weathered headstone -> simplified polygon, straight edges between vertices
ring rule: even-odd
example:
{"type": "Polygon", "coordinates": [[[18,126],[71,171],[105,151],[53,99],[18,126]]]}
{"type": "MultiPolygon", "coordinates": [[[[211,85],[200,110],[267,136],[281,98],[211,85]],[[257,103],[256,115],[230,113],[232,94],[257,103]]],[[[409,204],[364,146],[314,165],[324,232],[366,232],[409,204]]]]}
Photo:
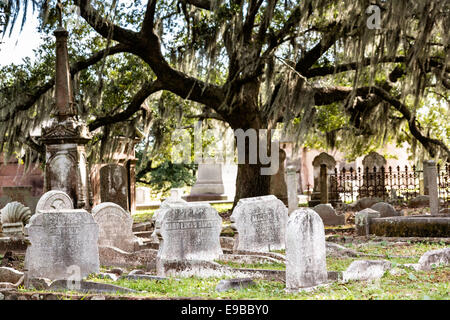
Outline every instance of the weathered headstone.
{"type": "Polygon", "coordinates": [[[357,211],[364,210],[364,209],[372,207],[374,204],[384,201],[380,198],[372,198],[364,197],[346,206],[348,210],[357,211]]]}
{"type": "MultiPolygon", "coordinates": [[[[159,209],[155,211],[152,217],[152,220],[155,225],[160,214],[164,213],[166,208],[170,207],[169,204],[173,204],[186,205],[189,203],[181,198],[183,193],[182,189],[175,188],[171,189],[171,195],[162,202],[159,209]]],[[[156,229],[154,229],[153,234],[152,232],[151,238],[155,243],[159,243],[159,239],[156,233],[156,229]]]]}
{"type": "Polygon", "coordinates": [[[324,226],[321,218],[315,211],[309,208],[304,208],[296,210],[292,213],[287,224],[286,237],[286,288],[291,291],[306,288],[312,287],[328,282],[328,277],[326,267],[326,250],[324,226]]]}
{"type": "Polygon", "coordinates": [[[326,184],[326,189],[329,191],[332,186],[332,184],[328,176],[333,173],[336,165],[335,159],[330,155],[324,152],[323,152],[314,158],[313,162],[313,166],[314,186],[313,191],[309,205],[311,207],[321,203],[321,193],[325,188],[322,188],[322,184],[326,184]],[[322,168],[322,172],[325,170],[326,174],[324,175],[322,174],[322,181],[321,178],[321,166],[322,168]]]}
{"type": "Polygon", "coordinates": [[[418,269],[420,270],[424,270],[428,271],[432,269],[432,267],[435,267],[446,266],[450,264],[450,247],[447,247],[447,248],[428,251],[424,254],[423,254],[419,260],[418,265],[418,269]]]}
{"type": "Polygon", "coordinates": [[[362,164],[364,167],[373,168],[382,169],[380,168],[386,166],[387,162],[385,158],[383,156],[376,152],[372,151],[362,159],[362,164]]]}
{"type": "Polygon", "coordinates": [[[235,250],[262,252],[268,252],[272,250],[281,250],[285,248],[285,234],[288,217],[288,210],[284,204],[272,194],[268,196],[240,199],[233,212],[230,218],[232,223],[232,228],[237,231],[238,235],[235,244],[235,250]]]}
{"type": "Polygon", "coordinates": [[[74,279],[78,281],[90,274],[99,272],[98,235],[98,226],[91,215],[86,211],[81,209],[77,210],[61,210],[41,211],[32,216],[29,223],[25,228],[25,232],[28,237],[31,244],[28,246],[25,257],[25,268],[28,273],[28,278],[69,279],[74,279]]]}
{"type": "Polygon", "coordinates": [[[380,213],[380,217],[385,217],[400,216],[400,213],[397,212],[393,206],[387,203],[383,202],[380,202],[375,204],[370,208],[372,209],[379,212],[380,213]]]}
{"type": "Polygon", "coordinates": [[[129,213],[115,203],[107,202],[106,203],[102,203],[96,206],[92,210],[92,215],[99,227],[99,238],[98,242],[99,246],[113,246],[128,252],[134,251],[136,240],[132,230],[133,221],[129,213]]]}
{"type": "Polygon", "coordinates": [[[65,193],[61,191],[57,190],[51,190],[53,191],[46,192],[39,200],[36,206],[36,213],[43,211],[53,210],[68,209],[73,209],[73,203],[70,197],[65,193]]]}
{"type": "Polygon", "coordinates": [[[222,253],[220,242],[220,235],[222,228],[222,220],[215,209],[208,204],[195,204],[191,203],[185,204],[167,203],[158,216],[155,225],[156,234],[159,238],[160,244],[157,259],[157,269],[158,275],[164,276],[166,263],[173,265],[179,263],[181,267],[185,261],[212,261],[219,258],[222,253]]]}
{"type": "Polygon", "coordinates": [[[430,202],[430,196],[428,195],[420,195],[413,198],[408,201],[408,207],[412,208],[427,207],[429,206],[430,202]]]}
{"type": "Polygon", "coordinates": [[[329,226],[340,225],[344,225],[345,223],[345,215],[337,215],[335,210],[334,209],[331,205],[332,204],[319,204],[313,208],[314,211],[318,213],[322,220],[324,224],[325,225],[329,226]]]}
{"type": "Polygon", "coordinates": [[[107,202],[112,202],[117,204],[125,210],[129,209],[128,208],[128,201],[127,178],[127,172],[125,167],[121,165],[117,164],[110,164],[103,166],[100,170],[100,197],[102,203],[107,202]]]}
{"type": "Polygon", "coordinates": [[[285,178],[285,166],[286,152],[280,148],[279,151],[279,167],[277,173],[270,177],[270,194],[274,195],[286,205],[288,205],[288,193],[287,186],[285,178]]]}
{"type": "Polygon", "coordinates": [[[343,273],[343,281],[360,280],[365,281],[369,280],[373,280],[381,278],[387,270],[391,269],[391,262],[384,260],[358,260],[352,262],[348,268],[343,273]]]}

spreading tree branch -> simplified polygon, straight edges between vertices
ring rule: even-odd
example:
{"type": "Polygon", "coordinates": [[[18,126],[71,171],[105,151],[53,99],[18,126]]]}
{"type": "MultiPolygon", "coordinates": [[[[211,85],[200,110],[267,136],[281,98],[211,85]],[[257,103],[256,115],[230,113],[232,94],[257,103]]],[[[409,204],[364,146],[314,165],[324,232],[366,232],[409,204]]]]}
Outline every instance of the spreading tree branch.
{"type": "Polygon", "coordinates": [[[100,34],[105,38],[115,40],[123,44],[126,44],[131,46],[134,45],[139,38],[139,36],[137,32],[123,28],[102,17],[100,13],[92,6],[90,0],[74,0],[75,5],[77,5],[80,9],[80,14],[86,21],[92,27],[100,34]]]}
{"type": "MultiPolygon", "coordinates": [[[[2,118],[0,118],[0,122],[4,122],[9,120],[15,117],[19,111],[25,111],[29,109],[46,93],[51,89],[52,89],[55,83],[55,77],[53,77],[42,85],[36,88],[30,93],[28,93],[24,99],[19,103],[14,108],[13,112],[9,113],[2,118]]],[[[72,77],[79,72],[95,64],[107,56],[116,54],[121,52],[125,52],[129,51],[128,47],[124,45],[120,44],[113,47],[104,49],[97,52],[93,54],[89,58],[80,60],[70,65],[70,72],[72,77]]]]}
{"type": "Polygon", "coordinates": [[[153,31],[154,27],[154,19],[156,6],[157,0],[148,0],[146,13],[145,14],[142,26],[141,32],[144,36],[149,34],[153,31]]]}
{"type": "MultiPolygon", "coordinates": [[[[111,30],[111,38],[123,44],[130,46],[132,52],[138,56],[151,67],[157,77],[159,82],[163,84],[165,89],[179,96],[184,99],[187,99],[217,108],[221,105],[224,98],[223,90],[219,86],[207,83],[186,74],[171,67],[165,59],[162,53],[160,40],[153,30],[145,29],[148,33],[144,35],[125,29],[115,25],[101,17],[100,13],[91,6],[89,0],[74,0],[80,7],[80,14],[98,33],[107,39],[111,30]]],[[[152,17],[151,13],[145,16],[152,17]]],[[[152,19],[148,18],[148,21],[152,19]]]]}
{"type": "Polygon", "coordinates": [[[91,132],[102,126],[108,125],[124,121],[128,119],[141,109],[141,106],[148,97],[152,94],[156,92],[164,89],[164,88],[161,82],[157,80],[151,82],[146,82],[141,88],[134,96],[128,106],[125,110],[116,114],[99,118],[95,120],[88,125],[89,129],[91,132]]]}
{"type": "MultiPolygon", "coordinates": [[[[373,94],[387,102],[402,114],[403,118],[408,122],[410,131],[413,137],[420,142],[430,155],[432,157],[436,156],[438,146],[447,154],[447,159],[450,159],[450,149],[442,141],[424,136],[420,130],[415,117],[411,112],[408,107],[399,100],[391,96],[388,91],[378,86],[367,86],[365,87],[357,88],[355,92],[357,96],[367,97],[373,94]]],[[[337,87],[330,87],[316,88],[314,97],[316,105],[326,105],[335,102],[346,100],[352,92],[352,88],[335,86],[337,87]]],[[[363,105],[361,104],[358,109],[347,109],[348,112],[361,112],[361,108],[363,105]]]]}

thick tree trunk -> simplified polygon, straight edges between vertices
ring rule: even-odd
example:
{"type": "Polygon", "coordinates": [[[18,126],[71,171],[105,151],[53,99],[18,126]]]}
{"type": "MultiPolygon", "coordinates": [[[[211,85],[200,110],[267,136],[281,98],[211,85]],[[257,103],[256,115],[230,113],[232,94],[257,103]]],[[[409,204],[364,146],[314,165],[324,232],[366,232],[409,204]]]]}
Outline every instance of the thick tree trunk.
{"type": "MultiPolygon", "coordinates": [[[[270,194],[270,175],[261,175],[261,169],[270,166],[270,164],[264,166],[261,162],[259,149],[260,147],[260,141],[259,129],[268,129],[269,125],[267,120],[263,119],[258,103],[258,95],[260,87],[258,80],[246,83],[238,88],[234,88],[235,90],[229,97],[228,103],[233,111],[232,113],[222,115],[234,130],[242,129],[245,133],[248,129],[252,129],[256,135],[256,145],[247,138],[245,138],[245,164],[242,158],[244,154],[238,155],[239,160],[236,184],[236,192],[233,205],[233,210],[240,198],[246,198],[266,195],[270,194]],[[250,156],[256,156],[256,163],[249,163],[250,156]]],[[[270,156],[270,139],[266,139],[267,144],[262,144],[263,151],[264,155],[270,156]]]]}
{"type": "Polygon", "coordinates": [[[236,182],[236,194],[234,199],[233,208],[235,207],[237,203],[241,198],[245,198],[261,196],[269,194],[270,184],[270,175],[261,175],[260,171],[262,167],[261,164],[239,164],[236,182]]]}
{"type": "Polygon", "coordinates": [[[262,196],[270,194],[270,185],[271,175],[262,174],[262,169],[270,167],[270,164],[262,164],[260,156],[260,147],[264,148],[262,151],[264,155],[270,156],[270,140],[267,138],[267,144],[263,143],[260,143],[259,129],[267,129],[267,125],[261,125],[260,121],[254,118],[251,123],[243,128],[234,128],[234,130],[241,129],[246,131],[250,128],[255,130],[256,136],[256,145],[247,138],[245,138],[245,152],[242,154],[237,153],[239,161],[236,182],[236,192],[233,205],[233,209],[239,200],[243,198],[262,196]],[[250,157],[256,157],[256,163],[250,163],[250,157]],[[245,163],[243,163],[243,157],[245,153],[245,163]]]}

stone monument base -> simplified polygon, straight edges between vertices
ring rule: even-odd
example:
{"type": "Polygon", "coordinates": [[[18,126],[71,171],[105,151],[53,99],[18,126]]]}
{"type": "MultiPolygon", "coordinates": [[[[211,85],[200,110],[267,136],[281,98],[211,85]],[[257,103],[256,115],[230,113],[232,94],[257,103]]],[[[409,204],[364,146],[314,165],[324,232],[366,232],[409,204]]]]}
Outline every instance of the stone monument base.
{"type": "Polygon", "coordinates": [[[227,200],[227,195],[221,194],[216,194],[207,193],[203,194],[192,194],[185,196],[184,196],[181,198],[189,202],[200,201],[210,201],[227,200]]]}

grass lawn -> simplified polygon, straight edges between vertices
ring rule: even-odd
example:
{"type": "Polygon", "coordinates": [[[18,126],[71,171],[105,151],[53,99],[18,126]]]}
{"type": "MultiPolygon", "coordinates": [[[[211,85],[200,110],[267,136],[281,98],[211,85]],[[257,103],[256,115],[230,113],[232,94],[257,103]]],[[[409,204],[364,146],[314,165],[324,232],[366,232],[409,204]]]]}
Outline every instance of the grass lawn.
{"type": "MultiPolygon", "coordinates": [[[[116,294],[122,296],[158,298],[165,299],[185,297],[216,299],[311,299],[315,300],[354,299],[370,300],[375,299],[414,300],[423,299],[450,300],[450,266],[434,268],[430,271],[417,271],[410,268],[401,267],[400,264],[417,263],[420,257],[427,251],[446,247],[445,243],[407,242],[394,243],[369,241],[365,243],[348,243],[342,244],[348,248],[369,256],[339,258],[327,257],[327,270],[332,271],[344,271],[353,261],[362,259],[369,260],[385,259],[392,262],[393,268],[389,271],[379,280],[366,282],[362,281],[353,281],[345,283],[337,282],[308,293],[286,293],[285,284],[280,282],[261,280],[255,280],[255,286],[240,290],[232,290],[219,293],[214,290],[221,278],[199,278],[195,277],[175,279],[171,278],[162,281],[150,280],[130,280],[122,279],[115,282],[114,281],[92,277],[88,280],[118,285],[138,291],[132,294],[116,294]]],[[[264,263],[246,264],[233,262],[217,261],[222,264],[234,268],[247,268],[285,270],[285,265],[281,263],[264,263]]],[[[213,206],[224,219],[224,226],[229,224],[228,218],[232,204],[213,204],[213,206]]],[[[139,211],[133,215],[134,222],[150,221],[156,209],[139,211]]],[[[109,268],[101,267],[103,273],[109,268]]],[[[20,291],[29,291],[20,287],[20,291]]],[[[277,252],[284,254],[284,250],[277,252]]]]}
{"type": "Polygon", "coordinates": [[[157,209],[149,209],[147,210],[140,210],[138,211],[134,214],[132,216],[134,223],[139,223],[143,222],[150,221],[154,213],[157,209]]]}
{"type": "MultiPolygon", "coordinates": [[[[116,294],[122,296],[147,297],[166,299],[184,297],[215,299],[314,299],[322,300],[347,299],[394,299],[415,300],[420,299],[449,300],[450,296],[450,270],[448,266],[435,268],[430,271],[418,271],[398,266],[404,263],[417,263],[421,255],[429,250],[444,248],[446,244],[412,243],[407,243],[403,245],[394,245],[382,242],[359,245],[346,244],[346,247],[362,252],[375,255],[384,254],[386,259],[393,263],[394,267],[379,280],[366,282],[362,281],[353,281],[345,283],[335,282],[328,286],[320,288],[313,292],[293,293],[285,293],[285,284],[280,282],[260,280],[255,280],[255,286],[240,290],[232,290],[219,293],[214,290],[221,278],[207,278],[203,279],[195,277],[175,279],[171,278],[162,281],[148,280],[130,280],[122,279],[115,282],[110,280],[91,277],[89,280],[114,284],[133,289],[139,292],[131,294],[116,294]],[[402,257],[392,258],[393,255],[402,257]]],[[[360,259],[383,259],[383,257],[335,258],[327,257],[327,270],[332,271],[344,271],[352,261],[360,259]]],[[[281,263],[247,264],[224,262],[219,262],[230,267],[243,268],[258,268],[284,270],[285,266],[281,263]]]]}

